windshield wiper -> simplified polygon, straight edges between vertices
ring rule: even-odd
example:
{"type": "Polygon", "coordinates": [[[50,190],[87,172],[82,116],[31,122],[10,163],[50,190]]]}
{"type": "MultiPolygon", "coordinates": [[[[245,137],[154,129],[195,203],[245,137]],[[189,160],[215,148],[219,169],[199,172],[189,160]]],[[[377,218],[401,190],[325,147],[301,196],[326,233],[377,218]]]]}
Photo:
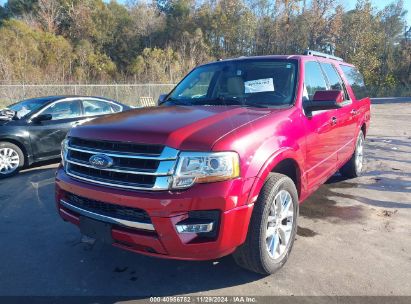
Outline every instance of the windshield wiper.
{"type": "Polygon", "coordinates": [[[163,103],[163,104],[165,103],[169,103],[175,105],[183,105],[188,106],[193,105],[192,103],[176,99],[170,98],[166,99],[163,103]]]}

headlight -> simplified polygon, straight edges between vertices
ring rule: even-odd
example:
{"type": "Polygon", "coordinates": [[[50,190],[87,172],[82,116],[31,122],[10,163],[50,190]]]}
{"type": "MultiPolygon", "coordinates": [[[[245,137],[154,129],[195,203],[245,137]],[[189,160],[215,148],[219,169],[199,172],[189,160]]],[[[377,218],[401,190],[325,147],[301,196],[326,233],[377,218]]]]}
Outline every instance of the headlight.
{"type": "Polygon", "coordinates": [[[217,152],[213,153],[193,152],[184,152],[180,153],[176,171],[173,178],[173,189],[186,188],[191,186],[195,183],[204,183],[222,181],[234,178],[239,176],[239,157],[237,153],[233,152],[217,152]]]}
{"type": "Polygon", "coordinates": [[[68,151],[68,141],[70,141],[66,138],[62,141],[61,146],[61,153],[62,165],[65,166],[65,163],[68,151]]]}

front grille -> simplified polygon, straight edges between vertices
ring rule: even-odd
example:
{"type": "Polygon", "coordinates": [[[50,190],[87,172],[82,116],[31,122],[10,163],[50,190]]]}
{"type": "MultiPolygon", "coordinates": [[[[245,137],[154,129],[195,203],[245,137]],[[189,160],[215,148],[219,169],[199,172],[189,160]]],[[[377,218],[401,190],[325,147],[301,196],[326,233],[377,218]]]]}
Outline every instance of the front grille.
{"type": "MultiPolygon", "coordinates": [[[[158,168],[159,164],[159,160],[147,159],[137,159],[123,158],[119,157],[114,159],[113,166],[120,167],[124,167],[124,168],[141,170],[151,172],[149,171],[154,171],[158,168]]],[[[72,150],[68,151],[68,157],[74,161],[79,162],[88,162],[91,154],[72,150]]]]}
{"type": "Polygon", "coordinates": [[[112,151],[129,153],[148,154],[160,155],[164,147],[160,145],[150,145],[130,143],[121,142],[101,141],[77,138],[72,137],[70,141],[71,145],[74,146],[93,149],[96,150],[112,151]]]}
{"type": "Polygon", "coordinates": [[[91,140],[71,137],[68,141],[68,150],[65,157],[66,171],[70,176],[91,183],[114,187],[141,190],[167,190],[173,173],[178,153],[179,151],[165,146],[136,144],[132,143],[114,142],[91,140]],[[108,167],[97,167],[90,163],[90,157],[99,154],[108,157],[113,161],[108,167]]]}
{"type": "Polygon", "coordinates": [[[86,198],[75,195],[70,193],[66,193],[66,198],[70,204],[76,207],[95,213],[102,215],[125,220],[144,223],[150,223],[151,225],[151,220],[149,216],[145,211],[141,209],[128,207],[107,203],[86,198]]]}

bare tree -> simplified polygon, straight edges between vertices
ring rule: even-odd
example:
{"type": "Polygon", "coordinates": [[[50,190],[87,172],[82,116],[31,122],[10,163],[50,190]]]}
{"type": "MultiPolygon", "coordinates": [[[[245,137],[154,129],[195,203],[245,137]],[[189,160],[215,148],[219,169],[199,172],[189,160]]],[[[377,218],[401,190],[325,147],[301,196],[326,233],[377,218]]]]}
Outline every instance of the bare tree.
{"type": "Polygon", "coordinates": [[[45,30],[52,33],[56,33],[58,28],[61,11],[61,7],[57,0],[38,0],[38,6],[37,15],[43,25],[44,29],[45,30]]]}

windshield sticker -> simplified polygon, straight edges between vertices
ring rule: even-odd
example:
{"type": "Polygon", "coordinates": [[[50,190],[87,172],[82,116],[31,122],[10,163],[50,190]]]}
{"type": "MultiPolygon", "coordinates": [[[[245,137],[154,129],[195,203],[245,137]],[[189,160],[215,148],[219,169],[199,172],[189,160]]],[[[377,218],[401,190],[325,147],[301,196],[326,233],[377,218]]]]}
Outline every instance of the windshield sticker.
{"type": "Polygon", "coordinates": [[[245,93],[252,93],[265,92],[274,91],[274,87],[273,78],[268,78],[264,79],[252,80],[244,82],[245,88],[245,93]]]}

